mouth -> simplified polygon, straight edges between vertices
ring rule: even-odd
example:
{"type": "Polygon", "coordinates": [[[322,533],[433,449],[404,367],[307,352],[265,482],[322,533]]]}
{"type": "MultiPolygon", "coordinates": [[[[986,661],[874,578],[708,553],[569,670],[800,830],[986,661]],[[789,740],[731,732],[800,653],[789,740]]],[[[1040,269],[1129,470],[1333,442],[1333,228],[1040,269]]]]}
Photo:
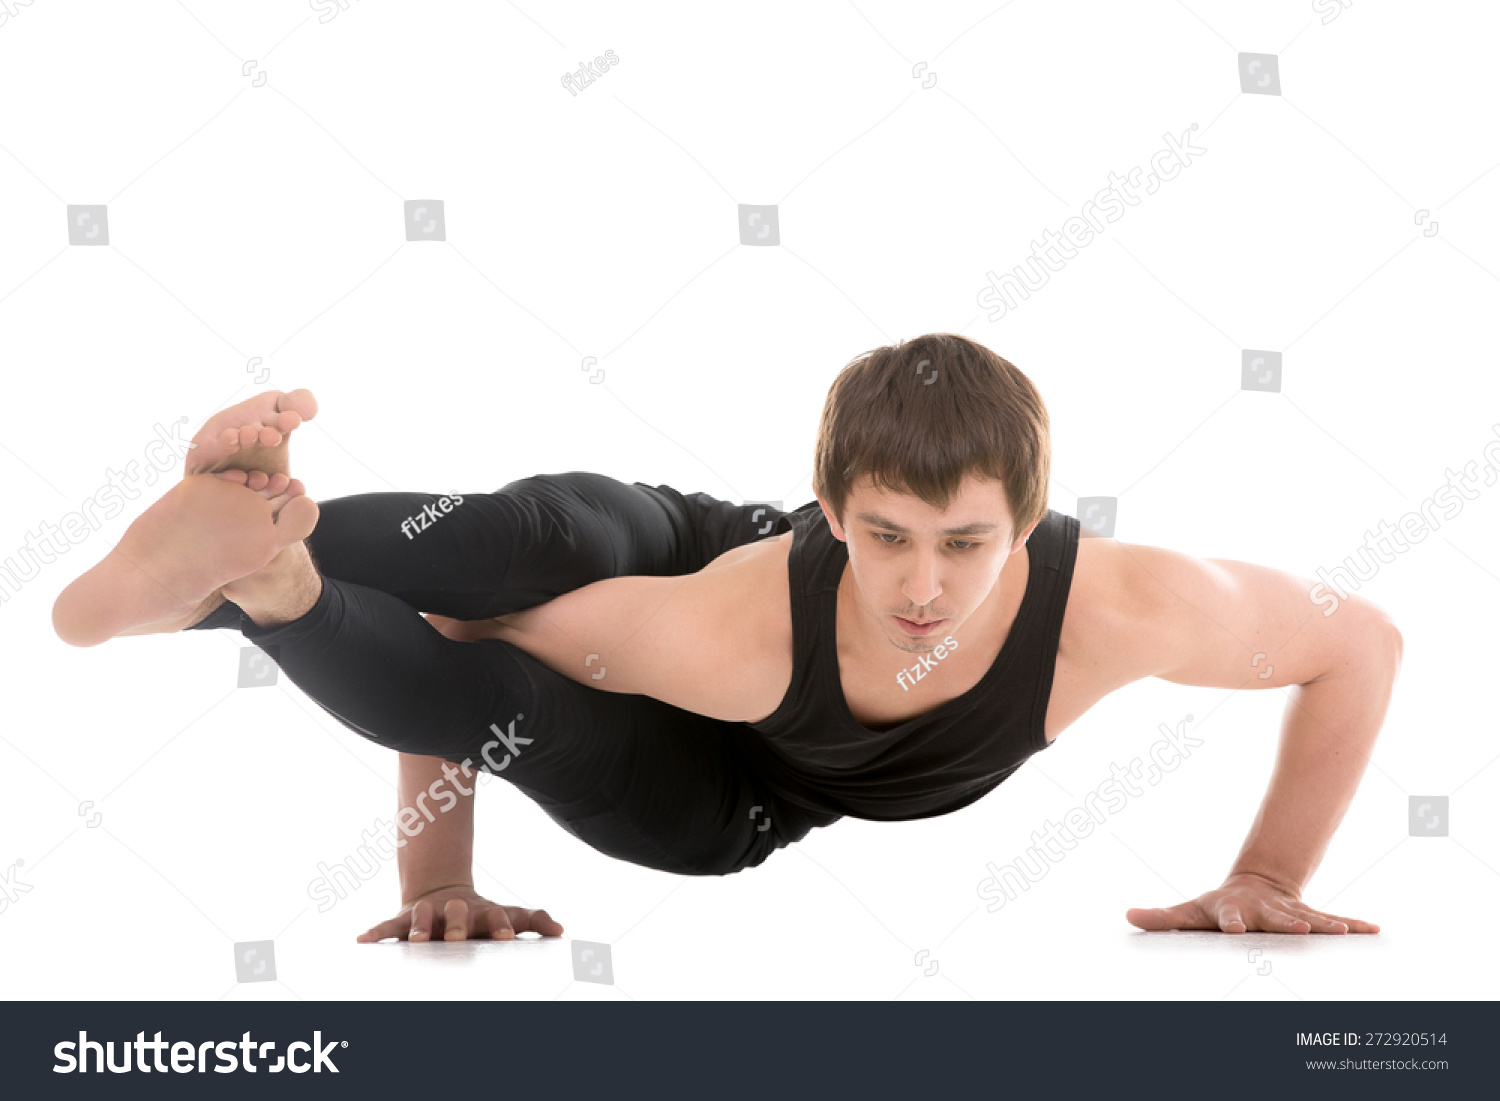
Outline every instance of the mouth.
{"type": "Polygon", "coordinates": [[[907,619],[899,616],[894,616],[904,632],[913,637],[922,637],[933,633],[945,620],[937,619],[920,622],[907,619]]]}

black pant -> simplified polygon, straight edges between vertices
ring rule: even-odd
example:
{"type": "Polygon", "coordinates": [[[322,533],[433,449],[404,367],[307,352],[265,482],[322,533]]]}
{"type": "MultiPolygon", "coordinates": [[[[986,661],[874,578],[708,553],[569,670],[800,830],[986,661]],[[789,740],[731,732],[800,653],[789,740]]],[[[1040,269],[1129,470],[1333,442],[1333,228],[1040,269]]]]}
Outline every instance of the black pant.
{"type": "Polygon", "coordinates": [[[508,779],[574,835],[606,855],[677,874],[720,875],[757,865],[775,850],[838,818],[793,805],[772,793],[740,747],[756,733],[745,724],[706,718],[645,696],[605,692],[570,680],[505,641],[451,641],[422,619],[420,611],[473,620],[519,611],[602,578],[627,575],[677,575],[697,571],[724,551],[786,529],[777,511],[581,472],[525,478],[489,494],[372,493],[320,501],[320,520],[307,543],[324,580],[321,596],[309,613],[289,624],[262,629],[228,601],[197,627],[233,627],[270,654],[289,679],[350,729],[391,749],[463,762],[508,779]]]}

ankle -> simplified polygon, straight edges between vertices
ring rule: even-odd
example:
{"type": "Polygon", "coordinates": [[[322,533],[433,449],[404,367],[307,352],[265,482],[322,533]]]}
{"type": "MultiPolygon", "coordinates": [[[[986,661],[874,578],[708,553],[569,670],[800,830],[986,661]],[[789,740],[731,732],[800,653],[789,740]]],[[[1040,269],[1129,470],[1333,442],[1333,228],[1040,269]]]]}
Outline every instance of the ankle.
{"type": "Polygon", "coordinates": [[[182,625],[179,629],[184,630],[199,624],[227,601],[222,588],[212,591],[182,625]]]}
{"type": "Polygon", "coordinates": [[[322,581],[304,544],[299,542],[283,550],[267,566],[244,578],[225,585],[221,590],[225,598],[234,601],[259,627],[279,626],[301,618],[317,603],[322,591],[322,581]]]}

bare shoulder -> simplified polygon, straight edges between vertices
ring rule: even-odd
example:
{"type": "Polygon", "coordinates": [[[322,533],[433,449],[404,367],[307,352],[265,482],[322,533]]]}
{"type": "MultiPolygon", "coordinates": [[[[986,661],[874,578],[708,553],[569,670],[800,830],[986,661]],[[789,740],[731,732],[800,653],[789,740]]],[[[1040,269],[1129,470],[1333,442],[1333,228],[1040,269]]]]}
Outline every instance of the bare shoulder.
{"type": "Polygon", "coordinates": [[[752,722],[768,716],[779,706],[791,678],[793,653],[787,561],[792,535],[788,533],[731,549],[694,574],[682,577],[679,609],[668,617],[667,636],[673,636],[671,662],[665,653],[653,656],[653,644],[643,639],[631,639],[642,651],[626,659],[640,671],[639,690],[679,707],[726,720],[752,722]]]}
{"type": "Polygon", "coordinates": [[[724,552],[704,566],[699,572],[702,573],[728,565],[749,561],[758,562],[779,561],[784,567],[794,533],[786,532],[779,535],[744,544],[724,552]]]}
{"type": "Polygon", "coordinates": [[[1045,722],[1047,741],[1051,741],[1106,695],[1140,678],[1131,638],[1132,625],[1137,621],[1137,605],[1128,574],[1128,558],[1123,545],[1113,539],[1085,536],[1080,538],[1060,636],[1052,690],[1045,722]]]}
{"type": "Polygon", "coordinates": [[[1081,655],[1111,648],[1118,642],[1117,632],[1128,620],[1132,596],[1125,582],[1123,546],[1115,540],[1090,536],[1080,538],[1062,629],[1063,646],[1081,655]]]}
{"type": "Polygon", "coordinates": [[[724,616],[724,627],[729,632],[740,636],[748,658],[759,669],[766,665],[779,666],[784,655],[789,678],[792,643],[788,560],[794,533],[786,533],[737,547],[716,558],[695,575],[695,586],[710,594],[709,600],[724,616]]]}
{"type": "Polygon", "coordinates": [[[685,710],[729,721],[755,721],[776,709],[790,679],[791,642],[786,570],[787,540],[766,540],[729,551],[695,573],[669,576],[626,576],[600,580],[563,594],[545,604],[498,619],[488,636],[510,642],[565,676],[600,690],[649,696],[685,710]]]}
{"type": "Polygon", "coordinates": [[[1201,687],[1270,689],[1306,684],[1336,667],[1351,653],[1381,652],[1376,661],[1399,660],[1399,632],[1385,611],[1367,601],[1353,601],[1356,610],[1341,617],[1320,610],[1317,582],[1268,566],[1222,558],[1203,559],[1174,549],[1088,537],[1081,539],[1064,623],[1046,724],[1050,740],[1104,695],[1145,676],[1201,687]]]}

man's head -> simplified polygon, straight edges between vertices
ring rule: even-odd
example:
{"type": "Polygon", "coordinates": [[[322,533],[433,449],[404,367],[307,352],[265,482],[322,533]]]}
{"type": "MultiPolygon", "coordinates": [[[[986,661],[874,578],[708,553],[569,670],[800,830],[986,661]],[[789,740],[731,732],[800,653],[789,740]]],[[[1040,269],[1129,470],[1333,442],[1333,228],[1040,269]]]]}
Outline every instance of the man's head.
{"type": "Polygon", "coordinates": [[[1046,513],[1051,451],[1049,418],[1043,401],[1030,380],[1010,363],[977,343],[952,334],[932,334],[864,353],[844,368],[828,391],[818,435],[813,486],[834,535],[846,543],[859,597],[893,645],[910,652],[927,652],[971,615],[992,592],[1003,567],[1046,513]],[[911,624],[942,620],[925,636],[911,624]]]}

